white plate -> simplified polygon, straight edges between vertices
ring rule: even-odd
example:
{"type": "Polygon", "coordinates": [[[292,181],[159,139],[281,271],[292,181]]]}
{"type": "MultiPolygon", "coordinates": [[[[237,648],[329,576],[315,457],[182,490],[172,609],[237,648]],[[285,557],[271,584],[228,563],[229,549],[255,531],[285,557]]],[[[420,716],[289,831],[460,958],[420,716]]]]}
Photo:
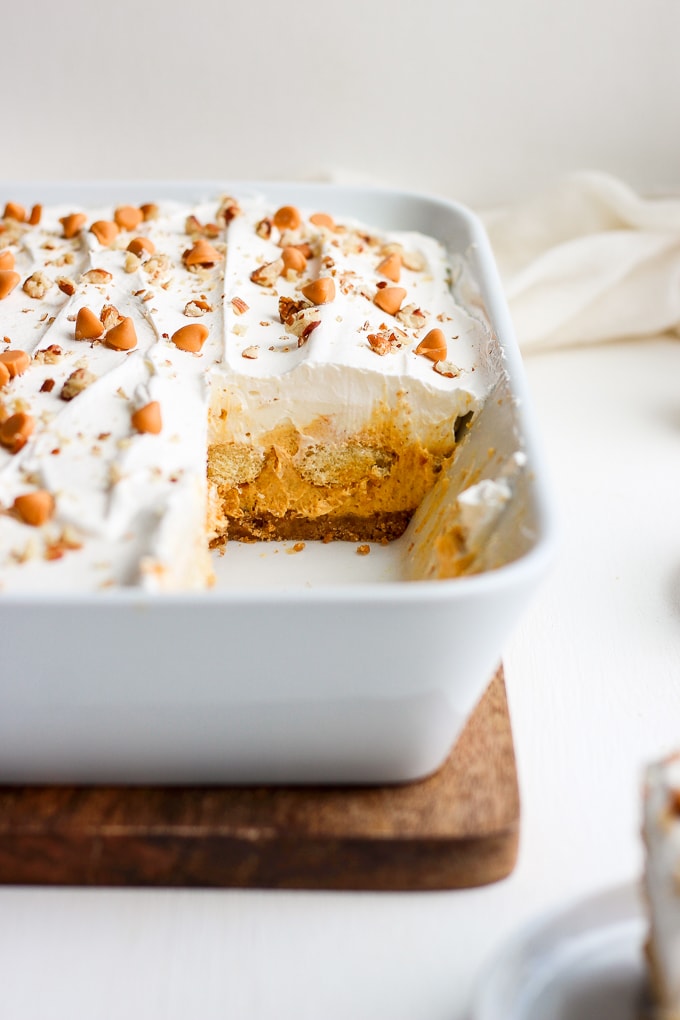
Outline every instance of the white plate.
{"type": "Polygon", "coordinates": [[[628,885],[613,889],[532,924],[501,951],[482,978],[470,1020],[641,1020],[646,1011],[646,981],[643,948],[646,924],[636,885],[628,885]]]}

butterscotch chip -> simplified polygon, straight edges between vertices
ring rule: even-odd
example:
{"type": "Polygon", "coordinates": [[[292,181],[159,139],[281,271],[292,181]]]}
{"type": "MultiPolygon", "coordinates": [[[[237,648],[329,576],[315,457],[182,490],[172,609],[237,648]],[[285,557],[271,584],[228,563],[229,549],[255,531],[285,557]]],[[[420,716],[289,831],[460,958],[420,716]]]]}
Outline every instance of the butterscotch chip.
{"type": "Polygon", "coordinates": [[[51,493],[45,490],[37,490],[30,493],[16,497],[12,506],[12,510],[25,524],[35,527],[43,526],[53,515],[55,506],[54,498],[51,493]]]}
{"type": "Polygon", "coordinates": [[[39,300],[43,298],[52,286],[52,281],[46,274],[41,271],[37,271],[30,276],[25,280],[22,288],[25,293],[32,298],[39,300]]]}
{"type": "Polygon", "coordinates": [[[107,331],[105,337],[105,342],[108,347],[118,351],[128,351],[134,349],[137,344],[137,338],[133,320],[129,317],[125,317],[115,326],[107,331]]]}
{"type": "Polygon", "coordinates": [[[446,358],[447,354],[447,343],[442,330],[435,328],[428,332],[415,349],[416,354],[422,355],[434,362],[439,362],[446,358]]]}
{"type": "Polygon", "coordinates": [[[114,214],[114,221],[122,230],[131,231],[135,229],[144,219],[144,215],[139,207],[129,206],[121,206],[115,209],[114,214]]]}
{"type": "Polygon", "coordinates": [[[301,218],[299,210],[293,206],[282,206],[274,213],[273,220],[273,225],[282,231],[287,230],[297,230],[301,223],[301,218]]]}
{"type": "Polygon", "coordinates": [[[186,325],[182,327],[173,334],[171,338],[172,343],[180,349],[190,353],[199,353],[203,345],[209,334],[207,327],[199,323],[186,325]]]}
{"type": "Polygon", "coordinates": [[[316,280],[312,281],[301,289],[301,293],[314,305],[319,305],[331,302],[334,300],[336,293],[334,280],[330,277],[321,277],[316,280]]]}
{"type": "Polygon", "coordinates": [[[13,270],[15,265],[15,258],[13,253],[8,249],[0,252],[0,270],[13,270]]]}
{"type": "Polygon", "coordinates": [[[67,402],[73,399],[82,392],[96,380],[96,376],[85,368],[78,368],[72,372],[66,380],[63,386],[60,394],[60,398],[67,402]]]}
{"type": "Polygon", "coordinates": [[[100,338],[105,330],[104,325],[98,316],[92,311],[88,307],[84,306],[78,311],[75,326],[75,340],[92,340],[100,338]]]}
{"type": "Polygon", "coordinates": [[[0,353],[0,364],[3,364],[7,369],[11,379],[19,376],[26,372],[30,365],[30,357],[24,350],[11,350],[0,353]]]}
{"type": "Polygon", "coordinates": [[[109,247],[119,234],[120,229],[117,223],[110,221],[99,220],[94,222],[89,229],[95,236],[101,245],[105,247],[109,247]]]}
{"type": "Polygon", "coordinates": [[[401,256],[396,252],[389,255],[382,260],[376,268],[376,272],[396,283],[400,281],[401,265],[401,256]]]}
{"type": "Polygon", "coordinates": [[[131,423],[134,429],[140,433],[144,433],[159,434],[162,429],[162,419],[160,405],[157,401],[152,401],[137,410],[131,415],[131,423]]]}
{"type": "Polygon", "coordinates": [[[18,412],[5,420],[0,426],[0,444],[6,448],[12,454],[16,454],[23,448],[35,429],[35,422],[32,416],[26,412],[18,412]]]}
{"type": "Polygon", "coordinates": [[[373,299],[374,304],[382,310],[391,315],[396,315],[406,295],[406,291],[402,288],[398,287],[385,287],[378,290],[373,299]]]}
{"type": "Polygon", "coordinates": [[[42,217],[42,204],[35,204],[32,208],[28,221],[29,225],[34,226],[39,225],[42,217]]]}
{"type": "Polygon", "coordinates": [[[143,237],[136,237],[131,240],[127,247],[127,251],[132,253],[140,258],[146,253],[150,255],[154,254],[156,250],[154,244],[149,238],[143,237]]]}
{"type": "Polygon", "coordinates": [[[309,218],[311,223],[317,226],[324,227],[331,230],[335,229],[335,221],[329,214],[323,213],[314,213],[309,218]]]}
{"type": "Polygon", "coordinates": [[[282,250],[281,257],[283,264],[284,271],[291,271],[300,274],[305,271],[307,264],[307,260],[299,248],[292,246],[287,246],[282,250]]]}
{"type": "Polygon", "coordinates": [[[86,214],[82,213],[73,213],[59,219],[63,229],[64,238],[71,239],[77,236],[85,225],[87,219],[86,214]]]}
{"type": "Polygon", "coordinates": [[[185,251],[182,257],[184,263],[187,268],[195,266],[199,266],[205,268],[210,268],[223,259],[223,255],[217,249],[204,239],[198,239],[191,248],[185,251]]]}
{"type": "Polygon", "coordinates": [[[25,208],[17,203],[9,202],[5,206],[3,216],[3,218],[7,218],[12,219],[18,222],[25,222],[26,218],[26,212],[25,208]]]}
{"type": "Polygon", "coordinates": [[[0,300],[6,298],[15,288],[19,283],[21,279],[19,274],[12,270],[0,270],[0,300]]]}
{"type": "Polygon", "coordinates": [[[158,205],[154,203],[144,203],[139,207],[144,220],[147,221],[155,219],[158,217],[159,211],[158,205]]]}
{"type": "Polygon", "coordinates": [[[6,365],[0,362],[0,389],[7,385],[10,380],[10,374],[9,370],[6,365]]]}

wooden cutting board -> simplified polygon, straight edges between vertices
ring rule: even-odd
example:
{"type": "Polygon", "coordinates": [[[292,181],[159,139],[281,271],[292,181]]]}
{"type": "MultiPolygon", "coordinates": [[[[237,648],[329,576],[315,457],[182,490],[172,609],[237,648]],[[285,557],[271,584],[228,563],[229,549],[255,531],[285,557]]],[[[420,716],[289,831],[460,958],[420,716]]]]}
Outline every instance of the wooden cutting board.
{"type": "Polygon", "coordinates": [[[342,788],[275,787],[240,788],[0,787],[0,883],[111,886],[161,886],[371,890],[440,890],[482,885],[508,876],[516,862],[519,826],[519,801],[513,744],[503,676],[500,668],[445,764],[436,774],[421,781],[392,787],[342,788]]]}

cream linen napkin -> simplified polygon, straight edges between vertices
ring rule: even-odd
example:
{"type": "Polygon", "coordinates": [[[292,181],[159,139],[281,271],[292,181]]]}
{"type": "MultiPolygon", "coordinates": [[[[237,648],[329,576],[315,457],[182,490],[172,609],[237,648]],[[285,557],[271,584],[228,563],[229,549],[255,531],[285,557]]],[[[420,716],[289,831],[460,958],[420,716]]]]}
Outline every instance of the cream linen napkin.
{"type": "Polygon", "coordinates": [[[511,208],[482,214],[500,271],[521,348],[526,352],[547,348],[680,331],[680,200],[643,199],[621,181],[597,172],[579,172],[556,183],[550,190],[511,208]]]}

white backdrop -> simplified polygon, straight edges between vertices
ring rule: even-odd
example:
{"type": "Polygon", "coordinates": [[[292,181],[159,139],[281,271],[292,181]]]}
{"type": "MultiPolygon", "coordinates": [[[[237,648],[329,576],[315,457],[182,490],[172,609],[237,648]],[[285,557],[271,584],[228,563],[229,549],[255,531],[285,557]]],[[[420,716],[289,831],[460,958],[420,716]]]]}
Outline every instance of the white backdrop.
{"type": "Polygon", "coordinates": [[[106,4],[82,0],[24,3],[2,4],[3,112],[0,128],[0,177],[6,179],[162,177],[334,178],[367,180],[447,195],[478,206],[494,204],[530,193],[562,172],[584,167],[605,170],[652,194],[678,188],[680,133],[678,129],[680,3],[676,0],[512,0],[421,0],[406,7],[383,0],[348,0],[332,5],[313,0],[120,0],[106,4]]]}

